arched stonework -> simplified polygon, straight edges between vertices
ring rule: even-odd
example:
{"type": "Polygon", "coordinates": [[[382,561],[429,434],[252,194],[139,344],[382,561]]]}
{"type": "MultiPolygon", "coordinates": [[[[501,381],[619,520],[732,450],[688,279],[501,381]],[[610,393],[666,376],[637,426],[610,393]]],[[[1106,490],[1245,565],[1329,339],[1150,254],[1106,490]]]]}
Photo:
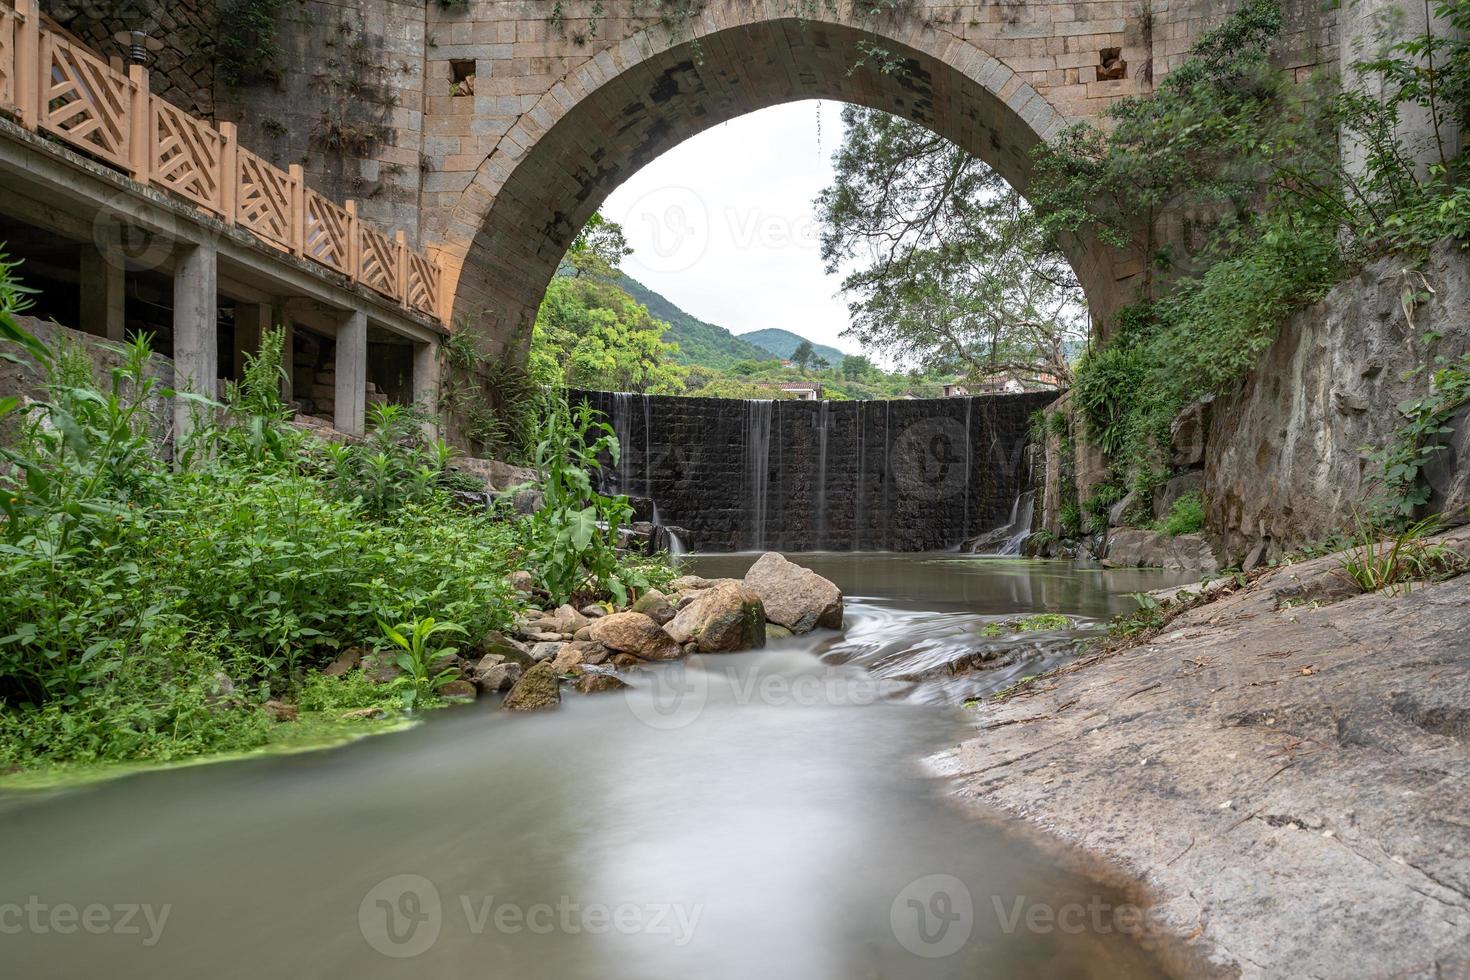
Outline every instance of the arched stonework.
{"type": "MultiPolygon", "coordinates": [[[[614,188],[657,156],[700,131],[756,109],[797,99],[821,98],[867,105],[918,121],[981,157],[1024,194],[1033,147],[1074,119],[1094,117],[1113,99],[1149,89],[1155,58],[1175,60],[1209,18],[1184,2],[1169,29],[1174,40],[1158,42],[1156,18],[1124,15],[1124,3],[1050,3],[1022,0],[960,8],[917,3],[915,11],[875,19],[823,11],[804,21],[792,15],[790,0],[716,0],[677,34],[635,19],[629,0],[608,0],[601,41],[574,46],[543,21],[475,20],[446,53],[446,69],[457,55],[475,55],[475,116],[463,117],[473,130],[483,105],[501,113],[501,125],[485,118],[476,156],[461,152],[469,137],[444,138],[443,173],[423,203],[434,220],[423,237],[439,250],[452,290],[452,317],[511,351],[525,344],[543,291],[574,235],[614,188]],[[902,70],[883,73],[871,64],[853,71],[863,42],[876,42],[900,58],[902,70]],[[1120,78],[1098,78],[1105,54],[1127,63],[1120,78]],[[477,35],[517,41],[490,45],[502,57],[482,58],[477,35]]],[[[1095,312],[1104,316],[1128,297],[1139,260],[1079,241],[1068,252],[1095,312]]],[[[433,149],[434,108],[469,109],[428,98],[425,150],[433,149]]],[[[483,4],[497,18],[506,16],[507,3],[483,4]]],[[[1309,27],[1307,49],[1315,52],[1318,32],[1309,27]]]]}

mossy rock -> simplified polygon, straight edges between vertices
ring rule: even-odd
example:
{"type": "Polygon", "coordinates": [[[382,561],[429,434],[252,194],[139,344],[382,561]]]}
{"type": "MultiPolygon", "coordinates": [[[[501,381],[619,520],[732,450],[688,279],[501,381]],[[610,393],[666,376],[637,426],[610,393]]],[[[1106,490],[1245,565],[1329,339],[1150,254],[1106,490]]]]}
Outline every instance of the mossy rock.
{"type": "Polygon", "coordinates": [[[516,711],[535,711],[553,709],[560,705],[559,678],[550,663],[540,663],[526,670],[506,695],[502,705],[503,710],[516,711]]]}

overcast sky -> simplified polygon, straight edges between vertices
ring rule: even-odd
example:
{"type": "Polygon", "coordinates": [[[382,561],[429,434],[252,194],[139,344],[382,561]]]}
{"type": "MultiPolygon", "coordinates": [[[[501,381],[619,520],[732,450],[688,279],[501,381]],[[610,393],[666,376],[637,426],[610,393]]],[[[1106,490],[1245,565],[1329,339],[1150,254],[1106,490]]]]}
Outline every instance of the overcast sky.
{"type": "Polygon", "coordinates": [[[848,323],[845,302],[837,296],[841,277],[825,275],[820,256],[812,202],[832,177],[831,155],[841,138],[841,103],[803,101],[761,110],[716,127],[686,141],[638,172],[608,198],[602,213],[623,225],[633,252],[624,262],[623,270],[693,315],[738,334],[766,328],[782,328],[851,353],[853,344],[839,336],[848,323]]]}

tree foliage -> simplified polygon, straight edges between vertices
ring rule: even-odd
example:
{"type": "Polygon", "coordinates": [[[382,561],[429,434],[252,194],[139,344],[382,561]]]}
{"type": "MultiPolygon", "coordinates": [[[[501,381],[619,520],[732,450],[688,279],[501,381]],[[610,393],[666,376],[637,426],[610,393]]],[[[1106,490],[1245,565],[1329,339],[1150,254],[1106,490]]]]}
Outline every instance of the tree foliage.
{"type": "Polygon", "coordinates": [[[842,286],[850,296],[851,326],[846,335],[899,361],[978,377],[1003,372],[1068,378],[1066,342],[1085,336],[1085,312],[1075,275],[1018,193],[977,157],[918,125],[872,109],[849,107],[844,110],[844,140],[834,158],[836,179],[818,198],[822,253],[830,273],[856,262],[842,286]]]}
{"type": "MultiPolygon", "coordinates": [[[[1227,388],[1248,371],[1294,309],[1321,296],[1354,267],[1384,251],[1421,248],[1446,235],[1465,238],[1470,231],[1470,202],[1459,161],[1448,159],[1438,138],[1439,163],[1416,164],[1421,149],[1404,145],[1401,114],[1416,107],[1437,120],[1449,117],[1444,93],[1462,91],[1467,74],[1463,41],[1425,36],[1392,46],[1383,59],[1347,66],[1353,84],[1339,88],[1335,78],[1300,83],[1271,60],[1282,17],[1274,0],[1255,0],[1197,43],[1188,60],[1164,79],[1153,96],[1122,100],[1109,108],[1107,127],[1076,126],[1039,151],[1032,193],[1046,228],[1056,234],[1086,234],[1141,255],[1149,272],[1136,304],[1119,315],[1106,346],[1089,354],[1077,371],[1077,397],[1091,439],[1111,454],[1119,476],[1140,489],[1167,475],[1154,448],[1167,443],[1169,421],[1189,401],[1227,388]],[[1188,256],[1173,254],[1154,239],[1160,213],[1185,210],[1204,231],[1204,243],[1188,256]]],[[[1451,0],[1438,6],[1446,17],[1470,19],[1470,1],[1451,0]]]]}
{"type": "Polygon", "coordinates": [[[600,279],[557,276],[549,286],[534,327],[530,358],[532,375],[540,384],[633,392],[676,393],[682,389],[679,372],[671,359],[677,347],[661,340],[668,325],[651,317],[647,310],[619,287],[600,279]]]}

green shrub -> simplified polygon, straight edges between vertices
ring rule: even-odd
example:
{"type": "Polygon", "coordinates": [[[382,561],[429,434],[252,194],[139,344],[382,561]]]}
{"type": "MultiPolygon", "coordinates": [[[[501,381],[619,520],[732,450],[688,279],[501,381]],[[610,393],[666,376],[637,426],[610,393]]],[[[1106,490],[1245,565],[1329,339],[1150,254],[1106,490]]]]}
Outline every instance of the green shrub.
{"type": "Polygon", "coordinates": [[[530,534],[525,548],[541,584],[556,602],[567,602],[575,597],[594,599],[609,594],[622,606],[633,591],[650,585],[640,565],[624,563],[617,554],[617,530],[631,520],[632,509],[626,496],[606,497],[594,490],[593,475],[601,466],[599,457],[606,454],[615,466],[621,451],[614,431],[584,402],[574,410],[555,398],[548,398],[535,460],[544,505],[528,522],[530,534]]]}
{"type": "Polygon", "coordinates": [[[373,707],[395,710],[404,708],[404,690],[406,685],[377,683],[361,671],[350,671],[337,677],[316,673],[308,674],[297,695],[296,704],[304,711],[327,713],[373,707]]]}
{"type": "MultiPolygon", "coordinates": [[[[457,509],[432,481],[363,491],[323,466],[326,450],[286,427],[275,386],[279,365],[275,332],[241,384],[229,391],[219,427],[205,422],[174,468],[160,462],[151,403],[163,393],[147,376],[148,343],[145,337],[117,350],[121,363],[98,382],[86,353],[64,345],[50,355],[44,398],[13,410],[12,438],[0,455],[0,764],[19,765],[171,758],[264,745],[272,724],[254,706],[268,696],[309,689],[311,704],[403,703],[403,692],[392,685],[368,697],[360,681],[300,686],[301,671],[324,662],[344,645],[383,645],[378,623],[444,617],[462,625],[472,638],[510,626],[519,604],[505,578],[524,550],[531,527],[457,509]]],[[[405,417],[380,412],[366,454],[445,455],[422,441],[405,417]]],[[[8,294],[0,265],[0,304],[8,294]]]]}
{"type": "Polygon", "coordinates": [[[1199,491],[1189,491],[1177,498],[1172,505],[1169,514],[1162,520],[1160,530],[1171,536],[1197,533],[1203,530],[1205,523],[1205,512],[1203,496],[1199,491]]]}

